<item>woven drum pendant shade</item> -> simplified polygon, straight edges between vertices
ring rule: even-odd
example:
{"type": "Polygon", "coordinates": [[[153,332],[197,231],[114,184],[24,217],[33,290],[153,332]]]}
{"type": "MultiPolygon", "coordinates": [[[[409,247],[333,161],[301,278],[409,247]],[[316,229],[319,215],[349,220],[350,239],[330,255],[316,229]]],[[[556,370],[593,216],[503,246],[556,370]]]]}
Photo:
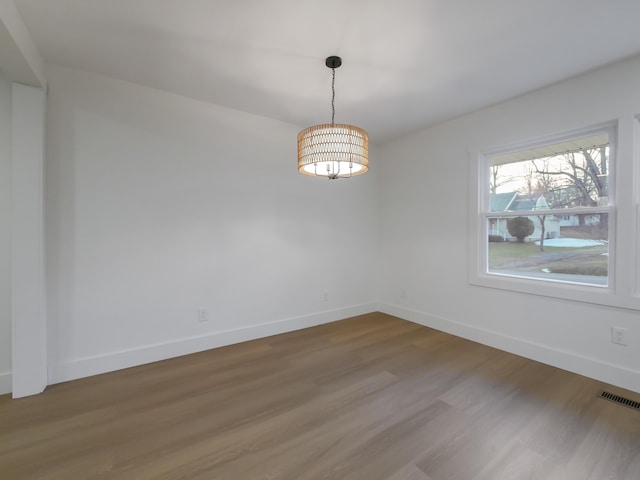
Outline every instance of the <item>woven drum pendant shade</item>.
{"type": "Polygon", "coordinates": [[[338,124],[334,122],[335,114],[335,70],[342,65],[342,58],[335,56],[326,57],[325,65],[332,70],[332,112],[331,123],[315,125],[302,130],[298,135],[298,169],[300,173],[307,175],[325,177],[330,179],[347,178],[368,172],[368,134],[361,128],[346,124],[338,124]]]}
{"type": "Polygon", "coordinates": [[[348,177],[359,175],[368,171],[368,134],[361,128],[345,124],[321,124],[306,128],[298,134],[298,168],[299,172],[306,175],[326,177],[332,179],[348,177]]]}

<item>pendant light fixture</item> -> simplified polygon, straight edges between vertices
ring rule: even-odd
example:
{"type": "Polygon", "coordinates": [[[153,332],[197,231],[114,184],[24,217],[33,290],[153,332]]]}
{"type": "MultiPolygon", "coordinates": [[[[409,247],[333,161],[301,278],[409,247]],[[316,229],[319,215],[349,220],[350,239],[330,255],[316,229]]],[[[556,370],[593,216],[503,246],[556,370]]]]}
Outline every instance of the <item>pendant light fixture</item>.
{"type": "Polygon", "coordinates": [[[346,178],[362,174],[368,171],[368,136],[367,132],[356,126],[335,123],[335,70],[342,65],[341,57],[331,56],[325,59],[326,66],[332,70],[332,112],[331,123],[315,125],[302,130],[298,135],[298,168],[299,172],[306,175],[324,177],[331,179],[346,178]]]}

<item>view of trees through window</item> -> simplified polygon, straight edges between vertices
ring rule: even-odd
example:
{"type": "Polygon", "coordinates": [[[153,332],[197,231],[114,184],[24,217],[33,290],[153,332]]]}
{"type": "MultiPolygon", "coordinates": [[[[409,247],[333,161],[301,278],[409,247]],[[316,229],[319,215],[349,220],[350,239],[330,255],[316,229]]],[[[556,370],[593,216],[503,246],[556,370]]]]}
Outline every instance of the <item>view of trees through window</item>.
{"type": "Polygon", "coordinates": [[[610,153],[609,136],[607,132],[544,146],[492,156],[489,163],[489,210],[486,215],[488,237],[487,258],[488,273],[493,273],[596,285],[607,285],[609,270],[609,203],[610,153]]]}

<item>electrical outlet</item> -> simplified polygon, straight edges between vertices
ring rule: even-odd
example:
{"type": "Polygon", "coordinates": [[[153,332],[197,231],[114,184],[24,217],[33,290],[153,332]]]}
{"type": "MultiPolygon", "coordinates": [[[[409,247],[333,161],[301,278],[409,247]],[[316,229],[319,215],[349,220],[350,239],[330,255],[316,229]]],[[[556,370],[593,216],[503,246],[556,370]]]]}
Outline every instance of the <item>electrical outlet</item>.
{"type": "Polygon", "coordinates": [[[625,346],[627,345],[626,330],[625,328],[612,326],[611,329],[611,339],[612,343],[625,346]]]}
{"type": "Polygon", "coordinates": [[[329,300],[329,292],[324,292],[323,296],[323,300],[324,302],[328,302],[329,300]]]}
{"type": "Polygon", "coordinates": [[[209,314],[208,310],[204,309],[201,309],[197,310],[197,319],[200,323],[209,321],[209,314]]]}

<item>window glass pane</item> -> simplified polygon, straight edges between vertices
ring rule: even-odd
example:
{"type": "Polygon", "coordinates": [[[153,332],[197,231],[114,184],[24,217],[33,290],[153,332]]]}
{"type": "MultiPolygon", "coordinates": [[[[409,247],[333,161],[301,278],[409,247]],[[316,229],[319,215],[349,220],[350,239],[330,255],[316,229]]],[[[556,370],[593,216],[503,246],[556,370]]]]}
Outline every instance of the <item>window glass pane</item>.
{"type": "Polygon", "coordinates": [[[608,285],[608,213],[583,213],[573,210],[564,215],[537,215],[533,214],[507,217],[491,217],[487,218],[488,244],[488,273],[514,275],[522,277],[562,281],[604,286],[608,285]]]}
{"type": "Polygon", "coordinates": [[[608,135],[602,134],[597,136],[575,140],[575,146],[588,145],[597,140],[600,144],[558,153],[560,148],[567,148],[571,142],[530,149],[492,157],[489,168],[490,211],[527,211],[545,209],[590,207],[608,205],[609,191],[609,152],[608,135]]]}

